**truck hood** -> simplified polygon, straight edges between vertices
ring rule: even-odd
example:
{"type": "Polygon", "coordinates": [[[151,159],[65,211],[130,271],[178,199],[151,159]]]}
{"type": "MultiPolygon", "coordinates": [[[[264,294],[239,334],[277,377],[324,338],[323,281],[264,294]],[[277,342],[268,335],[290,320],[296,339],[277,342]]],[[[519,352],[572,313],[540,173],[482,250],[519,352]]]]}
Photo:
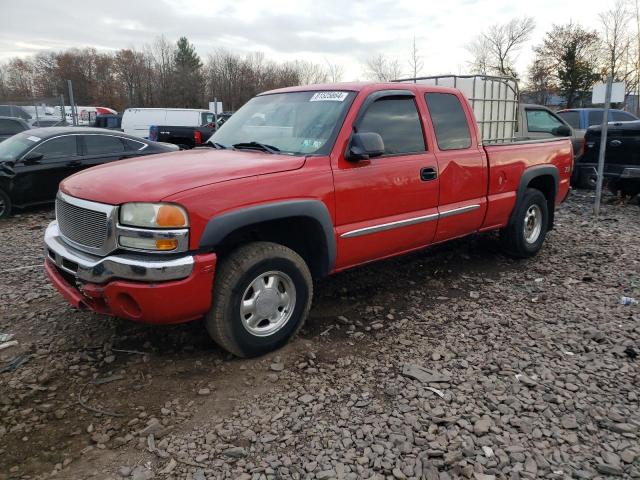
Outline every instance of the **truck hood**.
{"type": "Polygon", "coordinates": [[[187,151],[173,152],[119,161],[91,168],[69,177],[60,184],[60,190],[74,197],[107,204],[120,204],[128,202],[143,201],[148,202],[159,201],[175,193],[207,185],[246,177],[287,171],[301,168],[305,161],[305,157],[236,150],[195,149],[187,151]]]}

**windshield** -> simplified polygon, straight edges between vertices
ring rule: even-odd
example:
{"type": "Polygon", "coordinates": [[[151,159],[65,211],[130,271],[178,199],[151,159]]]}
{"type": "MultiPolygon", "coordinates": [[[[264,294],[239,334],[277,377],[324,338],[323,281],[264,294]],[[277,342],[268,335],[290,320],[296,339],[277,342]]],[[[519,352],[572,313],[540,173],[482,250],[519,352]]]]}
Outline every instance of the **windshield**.
{"type": "Polygon", "coordinates": [[[42,139],[40,138],[29,134],[25,132],[13,136],[1,142],[0,143],[0,161],[15,160],[28,148],[34,145],[42,139]]]}
{"type": "Polygon", "coordinates": [[[281,153],[292,154],[328,154],[348,109],[356,92],[324,91],[307,91],[264,95],[253,98],[229,118],[208,141],[230,148],[234,145],[256,142],[274,147],[281,153]]]}

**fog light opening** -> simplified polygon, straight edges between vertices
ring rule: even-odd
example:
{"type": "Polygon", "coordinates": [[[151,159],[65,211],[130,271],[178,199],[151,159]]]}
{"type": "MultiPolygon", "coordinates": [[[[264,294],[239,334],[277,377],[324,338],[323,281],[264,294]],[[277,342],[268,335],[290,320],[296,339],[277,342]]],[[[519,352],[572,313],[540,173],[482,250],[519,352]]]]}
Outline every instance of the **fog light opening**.
{"type": "Polygon", "coordinates": [[[122,311],[128,316],[135,318],[140,318],[142,311],[140,307],[133,297],[126,293],[119,293],[117,296],[117,301],[122,311]]]}

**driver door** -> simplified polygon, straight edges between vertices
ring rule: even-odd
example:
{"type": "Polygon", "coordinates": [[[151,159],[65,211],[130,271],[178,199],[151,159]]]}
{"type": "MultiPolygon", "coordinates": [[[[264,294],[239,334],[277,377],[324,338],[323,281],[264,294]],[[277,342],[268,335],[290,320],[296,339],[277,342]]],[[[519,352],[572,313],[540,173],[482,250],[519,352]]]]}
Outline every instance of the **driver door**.
{"type": "Polygon", "coordinates": [[[34,203],[50,201],[54,200],[58,190],[58,185],[62,180],[76,171],[80,161],[78,135],[63,135],[48,139],[27,153],[43,154],[42,158],[34,161],[28,161],[23,157],[19,162],[20,175],[16,176],[14,189],[26,203],[34,203]]]}
{"type": "Polygon", "coordinates": [[[388,90],[371,93],[365,100],[351,127],[353,131],[378,133],[383,139],[385,152],[382,156],[366,160],[348,161],[341,152],[334,174],[336,209],[336,229],[338,236],[338,256],[335,268],[340,269],[424,246],[432,242],[436,231],[439,183],[437,161],[434,153],[427,148],[422,120],[426,117],[424,108],[411,90],[388,90]]]}

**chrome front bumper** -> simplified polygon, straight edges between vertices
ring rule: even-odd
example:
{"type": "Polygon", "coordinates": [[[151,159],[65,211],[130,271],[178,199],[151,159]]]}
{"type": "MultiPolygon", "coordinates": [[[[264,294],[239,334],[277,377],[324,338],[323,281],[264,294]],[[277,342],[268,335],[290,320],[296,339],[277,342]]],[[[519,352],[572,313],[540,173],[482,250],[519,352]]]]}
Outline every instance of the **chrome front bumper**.
{"type": "Polygon", "coordinates": [[[85,282],[98,283],[104,283],[113,279],[120,279],[147,282],[157,282],[182,279],[187,277],[192,273],[195,261],[192,255],[169,258],[162,256],[131,254],[113,255],[104,257],[94,256],[78,250],[68,245],[61,236],[57,221],[52,221],[45,232],[46,255],[59,269],[72,275],[85,282]]]}

